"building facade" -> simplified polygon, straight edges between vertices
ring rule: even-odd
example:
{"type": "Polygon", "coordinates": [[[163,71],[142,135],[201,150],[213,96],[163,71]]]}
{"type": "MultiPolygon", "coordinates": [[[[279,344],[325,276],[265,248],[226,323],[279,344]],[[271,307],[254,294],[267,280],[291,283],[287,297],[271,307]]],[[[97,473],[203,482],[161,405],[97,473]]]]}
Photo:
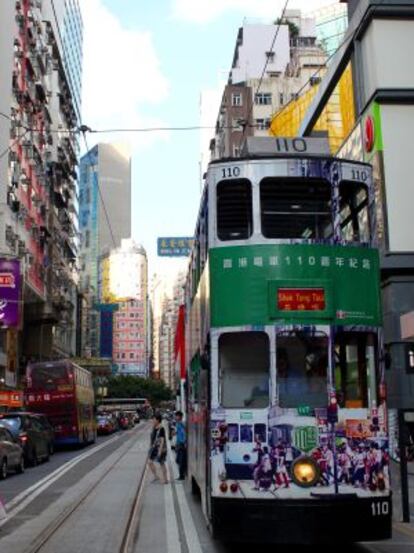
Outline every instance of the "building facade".
{"type": "MultiPolygon", "coordinates": [[[[20,361],[13,377],[6,378],[6,384],[16,385],[19,367],[22,371],[28,358],[49,358],[74,354],[75,340],[77,270],[76,264],[77,246],[77,155],[75,131],[79,123],[72,93],[68,83],[65,52],[59,39],[59,33],[65,17],[71,23],[75,16],[81,29],[82,24],[78,4],[74,3],[71,13],[63,0],[55,0],[60,12],[55,14],[51,0],[37,1],[21,0],[0,3],[0,110],[2,117],[0,128],[0,255],[19,260],[23,282],[20,331],[8,337],[7,343],[20,361]]],[[[78,34],[74,45],[80,55],[75,75],[81,80],[82,35],[78,34]]],[[[8,358],[3,349],[3,361],[0,365],[0,372],[8,358]]],[[[2,340],[9,330],[1,330],[2,340]]]]}
{"type": "Polygon", "coordinates": [[[269,25],[261,24],[245,24],[239,31],[228,82],[225,87],[217,120],[215,136],[210,145],[210,151],[212,159],[238,156],[245,138],[249,136],[268,136],[272,114],[278,111],[295,98],[298,92],[316,71],[325,65],[327,56],[317,41],[316,24],[314,18],[302,17],[300,10],[287,10],[285,19],[279,28],[273,49],[269,52],[269,47],[275,35],[278,23],[269,25]]]}
{"type": "Polygon", "coordinates": [[[80,160],[79,203],[80,257],[80,290],[83,297],[83,306],[81,330],[81,356],[97,356],[99,352],[99,314],[95,307],[99,300],[99,257],[114,248],[121,246],[121,239],[130,237],[131,231],[131,159],[128,151],[124,146],[100,143],[87,152],[80,160]]]}
{"type": "MultiPolygon", "coordinates": [[[[131,374],[147,378],[149,372],[148,329],[148,273],[147,258],[145,250],[142,246],[138,245],[131,239],[122,239],[121,247],[113,250],[107,255],[102,257],[100,261],[100,271],[102,283],[100,301],[103,307],[110,305],[116,306],[112,313],[112,337],[111,352],[113,372],[117,374],[131,374]]],[[[106,309],[101,309],[101,318],[100,355],[104,357],[107,351],[103,346],[102,317],[110,318],[106,309]]]]}

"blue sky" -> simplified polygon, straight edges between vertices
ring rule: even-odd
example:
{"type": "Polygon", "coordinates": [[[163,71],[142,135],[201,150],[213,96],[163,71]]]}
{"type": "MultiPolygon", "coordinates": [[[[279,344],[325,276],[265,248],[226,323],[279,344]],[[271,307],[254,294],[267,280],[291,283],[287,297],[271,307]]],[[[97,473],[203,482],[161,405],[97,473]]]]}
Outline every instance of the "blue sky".
{"type": "MultiPolygon", "coordinates": [[[[93,128],[101,128],[156,126],[194,126],[200,123],[199,101],[201,91],[218,88],[220,74],[230,68],[238,28],[242,25],[244,16],[275,18],[280,15],[283,0],[82,0],[85,33],[83,122],[93,128]]],[[[200,135],[198,131],[164,132],[128,135],[103,135],[99,138],[104,141],[130,140],[132,150],[132,236],[147,249],[151,265],[150,271],[156,268],[156,237],[161,236],[183,236],[193,234],[199,199],[200,135]]],[[[301,7],[307,11],[334,2],[334,0],[291,0],[289,7],[301,7]]],[[[93,145],[95,136],[89,136],[89,147],[93,145]]]]}

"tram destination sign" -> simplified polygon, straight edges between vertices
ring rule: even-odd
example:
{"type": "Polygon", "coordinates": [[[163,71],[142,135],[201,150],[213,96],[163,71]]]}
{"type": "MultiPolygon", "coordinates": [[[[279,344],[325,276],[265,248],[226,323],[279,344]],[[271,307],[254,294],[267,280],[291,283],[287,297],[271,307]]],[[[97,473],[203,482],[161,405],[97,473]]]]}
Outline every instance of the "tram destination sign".
{"type": "Polygon", "coordinates": [[[185,257],[189,256],[194,242],[194,237],[161,237],[157,239],[157,248],[158,256],[171,257],[185,257]]]}
{"type": "Polygon", "coordinates": [[[277,291],[277,309],[283,311],[323,311],[325,308],[325,290],[322,288],[279,288],[277,291]]]}
{"type": "Polygon", "coordinates": [[[242,157],[281,157],[298,156],[302,155],[307,156],[323,156],[321,157],[331,156],[328,139],[324,137],[247,137],[243,145],[242,152],[242,157]]]}

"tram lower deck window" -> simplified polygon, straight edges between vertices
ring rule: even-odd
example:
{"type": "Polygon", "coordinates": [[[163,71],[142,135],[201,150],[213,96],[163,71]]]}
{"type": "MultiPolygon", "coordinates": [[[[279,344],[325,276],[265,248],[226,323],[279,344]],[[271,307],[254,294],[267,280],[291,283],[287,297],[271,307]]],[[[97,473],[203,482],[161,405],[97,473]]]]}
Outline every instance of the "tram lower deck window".
{"type": "Polygon", "coordinates": [[[250,180],[242,179],[236,179],[228,181],[222,181],[217,184],[217,234],[219,239],[223,241],[247,239],[251,236],[253,228],[252,217],[252,192],[250,180]]]}
{"type": "Polygon", "coordinates": [[[344,332],[336,336],[335,345],[335,380],[338,402],[341,407],[350,408],[360,408],[368,406],[368,395],[371,387],[371,394],[376,394],[376,381],[377,372],[376,368],[378,364],[376,360],[376,335],[371,333],[344,332]]]}
{"type": "Polygon", "coordinates": [[[293,334],[277,336],[277,356],[276,360],[279,403],[280,407],[297,407],[301,405],[312,407],[325,407],[328,401],[327,394],[328,343],[328,338],[324,335],[311,336],[305,333],[295,333],[293,334]]]}
{"type": "Polygon", "coordinates": [[[264,178],[260,185],[261,218],[262,234],[267,238],[323,239],[329,239],[333,233],[331,207],[331,187],[327,181],[314,179],[298,179],[264,178]]]}
{"type": "Polygon", "coordinates": [[[269,376],[270,358],[269,339],[266,333],[260,332],[236,332],[222,334],[219,339],[219,367],[221,383],[221,402],[223,406],[229,408],[262,408],[267,406],[269,402],[269,376]]]}

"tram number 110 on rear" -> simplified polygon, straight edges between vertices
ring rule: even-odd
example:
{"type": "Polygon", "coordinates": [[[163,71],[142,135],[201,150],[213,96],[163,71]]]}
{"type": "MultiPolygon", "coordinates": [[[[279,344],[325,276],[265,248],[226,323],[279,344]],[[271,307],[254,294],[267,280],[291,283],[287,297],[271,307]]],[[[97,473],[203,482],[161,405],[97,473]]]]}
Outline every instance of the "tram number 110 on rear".
{"type": "Polygon", "coordinates": [[[372,516],[376,517],[377,516],[385,516],[389,514],[389,502],[385,501],[379,501],[375,502],[371,503],[372,516]]]}

